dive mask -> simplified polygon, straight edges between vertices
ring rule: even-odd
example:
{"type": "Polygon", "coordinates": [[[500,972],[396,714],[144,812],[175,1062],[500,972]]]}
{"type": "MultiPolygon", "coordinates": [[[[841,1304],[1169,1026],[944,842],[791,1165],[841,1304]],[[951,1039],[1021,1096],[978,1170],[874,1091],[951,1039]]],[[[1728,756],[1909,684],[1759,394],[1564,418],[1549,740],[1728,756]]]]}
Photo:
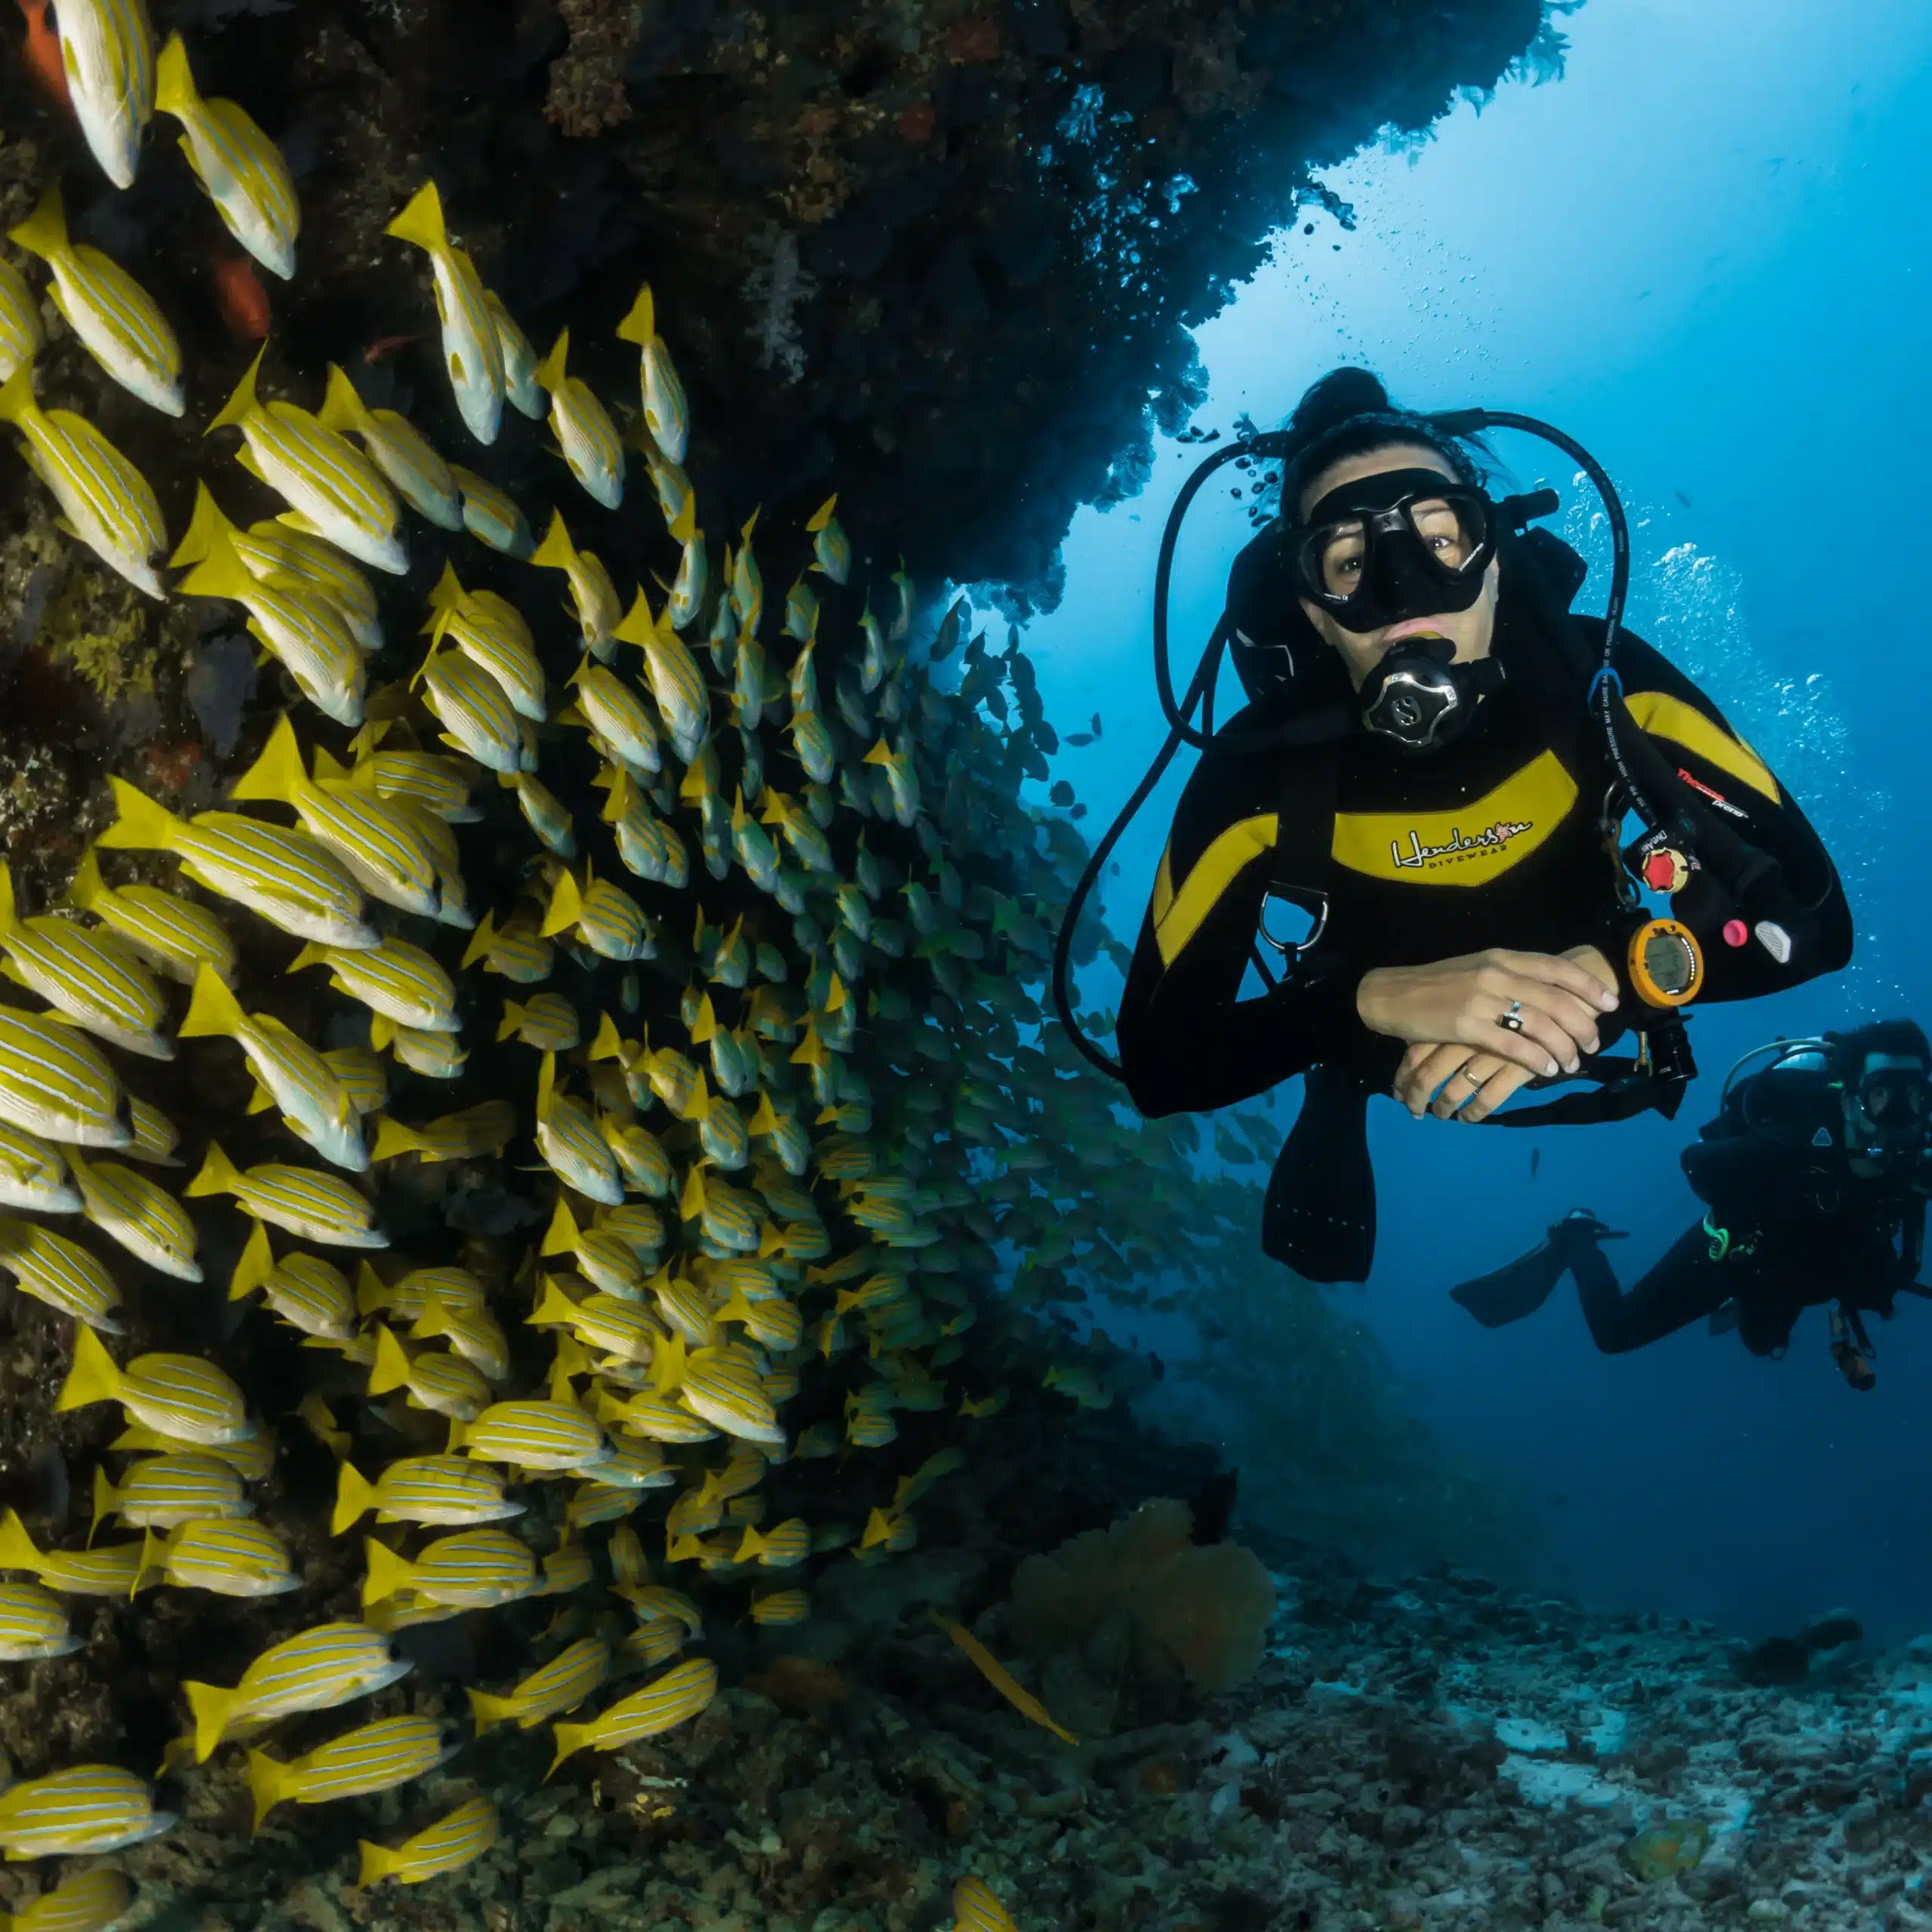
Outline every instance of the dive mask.
{"type": "Polygon", "coordinates": [[[1398,469],[1361,478],[1330,491],[1313,506],[1293,541],[1294,565],[1300,591],[1348,629],[1361,634],[1399,621],[1466,610],[1481,592],[1486,568],[1497,552],[1495,509],[1483,491],[1456,481],[1431,468],[1398,469]]]}
{"type": "Polygon", "coordinates": [[[1852,1137],[1865,1143],[1850,1150],[1883,1161],[1915,1155],[1924,1150],[1932,1129],[1932,1075],[1924,1064],[1889,1055],[1868,1056],[1853,1091],[1852,1137]]]}

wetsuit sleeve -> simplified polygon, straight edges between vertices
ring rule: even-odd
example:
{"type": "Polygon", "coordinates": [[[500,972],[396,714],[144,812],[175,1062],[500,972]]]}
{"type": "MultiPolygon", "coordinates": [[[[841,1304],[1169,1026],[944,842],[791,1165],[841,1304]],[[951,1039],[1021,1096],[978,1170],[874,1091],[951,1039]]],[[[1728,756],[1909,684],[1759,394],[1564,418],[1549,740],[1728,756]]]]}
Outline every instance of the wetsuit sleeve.
{"type": "Polygon", "coordinates": [[[1330,928],[1318,952],[1327,970],[1318,980],[1285,983],[1262,998],[1239,998],[1269,883],[1277,821],[1275,805],[1254,802],[1272,791],[1253,765],[1209,755],[1198,768],[1180,806],[1129,973],[1116,1032],[1125,1081],[1134,1103],[1146,1116],[1216,1109],[1258,1094],[1319,1062],[1349,1066],[1385,1090],[1401,1060],[1401,1042],[1371,1034],[1356,1013],[1355,995],[1362,969],[1346,958],[1345,937],[1330,928]]]}
{"type": "Polygon", "coordinates": [[[1783,964],[1755,940],[1739,948],[1724,943],[1724,914],[1712,911],[1715,897],[1693,887],[1673,903],[1673,911],[1695,931],[1705,955],[1708,976],[1701,1002],[1755,998],[1844,968],[1851,955],[1854,932],[1850,909],[1830,855],[1801,809],[1756,752],[1731,728],[1717,706],[1683,673],[1640,639],[1626,638],[1618,647],[1626,702],[1632,717],[1684,782],[1694,801],[1692,817],[1776,861],[1783,889],[1777,918],[1792,939],[1792,957],[1783,964]]]}

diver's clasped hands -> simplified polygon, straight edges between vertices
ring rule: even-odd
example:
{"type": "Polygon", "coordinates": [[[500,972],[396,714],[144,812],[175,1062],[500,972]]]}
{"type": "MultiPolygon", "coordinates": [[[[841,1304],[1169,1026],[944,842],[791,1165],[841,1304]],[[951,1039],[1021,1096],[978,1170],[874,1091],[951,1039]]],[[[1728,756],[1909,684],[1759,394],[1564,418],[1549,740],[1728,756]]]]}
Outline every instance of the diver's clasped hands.
{"type": "Polygon", "coordinates": [[[1420,966],[1373,969],[1364,975],[1357,991],[1357,1011],[1371,1030],[1408,1043],[1392,1091],[1417,1119],[1429,1110],[1440,1118],[1475,1121],[1487,1116],[1531,1079],[1577,1071],[1580,1054],[1599,1051],[1598,1022],[1618,1005],[1614,971],[1596,947],[1580,945],[1558,956],[1495,949],[1420,966]]]}

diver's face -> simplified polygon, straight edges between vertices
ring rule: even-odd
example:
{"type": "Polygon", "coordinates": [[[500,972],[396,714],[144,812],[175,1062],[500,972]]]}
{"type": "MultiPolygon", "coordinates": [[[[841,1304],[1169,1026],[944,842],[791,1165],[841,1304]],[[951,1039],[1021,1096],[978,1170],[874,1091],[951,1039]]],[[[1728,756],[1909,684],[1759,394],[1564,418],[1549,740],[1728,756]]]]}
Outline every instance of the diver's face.
{"type": "MultiPolygon", "coordinates": [[[[1473,661],[1491,654],[1500,574],[1498,562],[1492,558],[1484,574],[1482,590],[1475,602],[1465,610],[1404,620],[1361,633],[1346,629],[1326,610],[1306,598],[1298,600],[1315,629],[1340,655],[1354,687],[1358,689],[1385,654],[1403,638],[1419,635],[1438,635],[1453,643],[1456,662],[1473,661]]],[[[1337,460],[1317,473],[1303,489],[1297,510],[1302,519],[1331,491],[1367,477],[1406,469],[1433,469],[1451,482],[1457,480],[1439,453],[1424,445],[1396,445],[1337,460]]]]}
{"type": "Polygon", "coordinates": [[[1914,1057],[1873,1052],[1863,1058],[1857,1080],[1847,1081],[1843,1096],[1847,1140],[1853,1172],[1866,1176],[1881,1171],[1887,1156],[1896,1158],[1916,1152],[1924,1143],[1927,1131],[1924,1062],[1914,1057]]]}

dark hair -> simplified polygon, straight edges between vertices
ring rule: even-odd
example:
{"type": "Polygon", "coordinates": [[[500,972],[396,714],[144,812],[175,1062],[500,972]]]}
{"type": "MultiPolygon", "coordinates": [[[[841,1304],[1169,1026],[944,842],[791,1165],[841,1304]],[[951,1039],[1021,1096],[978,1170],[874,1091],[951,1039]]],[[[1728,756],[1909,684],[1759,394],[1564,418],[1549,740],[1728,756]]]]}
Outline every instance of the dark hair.
{"type": "Polygon", "coordinates": [[[1284,458],[1280,482],[1281,514],[1291,524],[1297,518],[1302,492],[1309,480],[1334,462],[1399,443],[1420,444],[1439,454],[1460,482],[1481,488],[1487,473],[1462,441],[1444,435],[1427,417],[1396,407],[1379,378],[1365,369],[1345,365],[1322,377],[1304,392],[1284,429],[1291,442],[1284,458]]]}
{"type": "Polygon", "coordinates": [[[1867,1023],[1841,1033],[1827,1033],[1824,1037],[1838,1050],[1842,1061],[1854,1067],[1872,1054],[1918,1060],[1932,1066],[1932,1048],[1923,1029],[1915,1021],[1908,1019],[1867,1023]]]}

